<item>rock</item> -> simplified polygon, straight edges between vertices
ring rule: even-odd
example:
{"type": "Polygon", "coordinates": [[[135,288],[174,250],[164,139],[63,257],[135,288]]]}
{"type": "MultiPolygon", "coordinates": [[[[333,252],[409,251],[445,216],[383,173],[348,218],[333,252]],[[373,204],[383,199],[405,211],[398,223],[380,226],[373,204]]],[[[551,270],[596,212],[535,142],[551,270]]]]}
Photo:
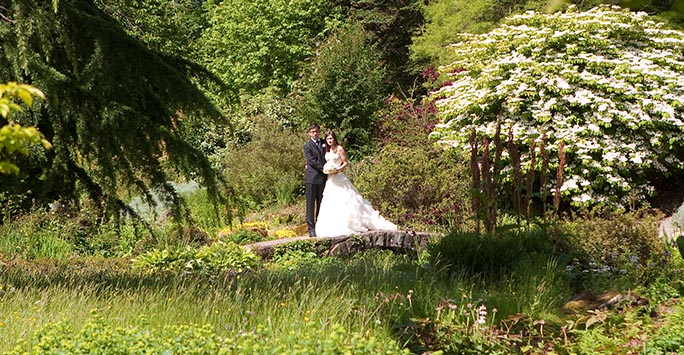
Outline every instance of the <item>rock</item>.
{"type": "Polygon", "coordinates": [[[631,292],[622,293],[617,291],[611,291],[598,295],[596,295],[588,291],[581,292],[583,293],[575,295],[567,302],[562,307],[564,311],[571,313],[576,313],[586,311],[606,309],[610,309],[620,304],[624,304],[626,303],[632,306],[641,306],[646,305],[649,303],[647,299],[642,298],[631,292]]]}
{"type": "Polygon", "coordinates": [[[661,221],[659,229],[659,237],[664,239],[669,242],[671,242],[677,237],[675,228],[672,222],[672,216],[668,216],[661,221]]]}

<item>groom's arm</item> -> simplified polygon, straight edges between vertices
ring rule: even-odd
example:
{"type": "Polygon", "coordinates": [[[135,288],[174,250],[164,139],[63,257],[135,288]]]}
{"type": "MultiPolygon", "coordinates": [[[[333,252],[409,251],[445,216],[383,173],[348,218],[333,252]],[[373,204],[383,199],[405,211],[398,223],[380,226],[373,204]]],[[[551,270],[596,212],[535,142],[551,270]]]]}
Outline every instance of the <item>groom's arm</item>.
{"type": "Polygon", "coordinates": [[[307,143],[304,147],[304,153],[307,166],[312,168],[316,170],[321,173],[323,173],[323,167],[324,163],[321,162],[316,159],[316,152],[312,149],[318,149],[314,147],[307,143]]]}

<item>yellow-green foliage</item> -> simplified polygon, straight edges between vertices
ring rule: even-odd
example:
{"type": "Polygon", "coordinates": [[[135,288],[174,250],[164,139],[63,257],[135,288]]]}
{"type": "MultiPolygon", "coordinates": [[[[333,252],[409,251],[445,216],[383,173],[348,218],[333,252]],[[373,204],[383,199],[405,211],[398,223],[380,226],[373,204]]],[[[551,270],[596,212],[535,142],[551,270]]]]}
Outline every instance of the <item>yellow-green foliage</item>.
{"type": "Polygon", "coordinates": [[[44,94],[38,89],[29,85],[22,84],[18,84],[14,82],[10,82],[5,84],[0,84],[0,116],[7,119],[12,111],[22,111],[21,105],[16,104],[13,100],[16,96],[28,106],[32,105],[34,96],[44,98],[44,94]]]}
{"type": "Polygon", "coordinates": [[[273,226],[264,221],[254,221],[242,223],[236,226],[220,230],[217,235],[219,240],[233,242],[239,244],[245,244],[267,240],[276,239],[291,238],[297,236],[297,232],[291,229],[284,228],[278,229],[273,229],[273,226]]]}
{"type": "Polygon", "coordinates": [[[335,323],[323,326],[313,322],[307,322],[306,326],[283,337],[275,338],[273,332],[267,327],[260,325],[251,331],[232,336],[220,337],[209,325],[180,325],[167,327],[162,331],[147,329],[136,326],[113,328],[106,325],[102,318],[97,315],[81,329],[77,330],[63,322],[46,326],[32,343],[20,345],[6,355],[49,355],[68,354],[72,355],[113,354],[125,355],[130,354],[217,354],[221,355],[236,354],[262,355],[281,354],[304,355],[373,354],[409,354],[408,350],[403,350],[394,342],[383,342],[368,332],[363,334],[348,331],[345,327],[335,323]]]}
{"type": "Polygon", "coordinates": [[[276,238],[279,239],[296,237],[296,232],[292,230],[288,229],[280,229],[282,230],[277,230],[273,233],[276,238]]]}
{"type": "Polygon", "coordinates": [[[457,34],[462,32],[477,33],[486,32],[495,26],[500,20],[519,8],[520,1],[500,0],[442,0],[438,1],[432,1],[424,7],[425,24],[424,29],[419,35],[413,38],[413,43],[411,47],[412,59],[417,62],[435,60],[440,63],[447,63],[449,57],[448,44],[453,43],[457,34]]]}
{"type": "Polygon", "coordinates": [[[269,223],[262,221],[255,221],[251,222],[239,223],[238,225],[223,229],[218,232],[218,239],[227,242],[232,242],[238,244],[245,244],[262,241],[269,239],[269,223]]]}
{"type": "MultiPolygon", "coordinates": [[[[38,131],[35,127],[24,127],[11,121],[8,124],[0,127],[0,174],[18,173],[20,168],[9,160],[16,154],[28,155],[30,146],[42,145],[46,149],[51,148],[51,144],[46,140],[43,134],[38,131]]],[[[44,98],[44,94],[40,90],[29,85],[19,84],[11,82],[6,84],[0,84],[0,114],[3,118],[8,119],[12,111],[22,111],[22,107],[13,101],[16,96],[28,106],[32,105],[34,96],[44,98]]]]}

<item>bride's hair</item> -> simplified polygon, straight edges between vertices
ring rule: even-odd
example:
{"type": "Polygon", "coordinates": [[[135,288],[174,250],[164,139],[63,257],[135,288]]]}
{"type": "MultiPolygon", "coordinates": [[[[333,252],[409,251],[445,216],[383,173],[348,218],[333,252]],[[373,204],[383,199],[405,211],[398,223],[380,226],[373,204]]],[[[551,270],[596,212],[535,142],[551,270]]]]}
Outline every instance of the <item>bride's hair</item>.
{"type": "MultiPolygon", "coordinates": [[[[327,137],[330,136],[333,138],[333,142],[332,146],[336,146],[335,147],[339,145],[337,138],[335,134],[332,130],[331,131],[330,129],[326,131],[325,138],[327,141],[327,137]]],[[[326,148],[326,152],[328,152],[330,151],[332,147],[329,145],[327,145],[326,148]]]]}

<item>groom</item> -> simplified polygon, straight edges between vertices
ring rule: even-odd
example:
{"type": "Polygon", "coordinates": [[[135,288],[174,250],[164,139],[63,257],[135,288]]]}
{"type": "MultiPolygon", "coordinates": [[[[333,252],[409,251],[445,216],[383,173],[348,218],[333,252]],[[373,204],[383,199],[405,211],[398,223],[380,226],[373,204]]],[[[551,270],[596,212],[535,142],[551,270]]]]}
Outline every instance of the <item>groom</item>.
{"type": "Polygon", "coordinates": [[[310,138],[304,146],[304,154],[306,161],[306,187],[305,191],[306,199],[306,221],[309,237],[316,237],[315,230],[315,221],[319,212],[325,184],[327,176],[323,172],[323,167],[325,163],[325,141],[319,137],[320,126],[313,122],[308,129],[308,134],[310,138]]]}

